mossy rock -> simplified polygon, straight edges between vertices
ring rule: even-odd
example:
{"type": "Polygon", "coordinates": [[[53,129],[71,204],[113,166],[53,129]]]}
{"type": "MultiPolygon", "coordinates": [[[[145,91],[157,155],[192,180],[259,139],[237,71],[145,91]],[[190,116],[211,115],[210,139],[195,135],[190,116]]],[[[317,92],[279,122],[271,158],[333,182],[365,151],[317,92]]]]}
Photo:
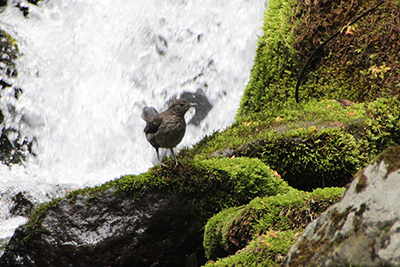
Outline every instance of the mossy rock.
{"type": "Polygon", "coordinates": [[[269,197],[256,198],[246,205],[241,207],[230,208],[220,212],[209,220],[205,228],[204,243],[207,258],[212,260],[234,254],[239,250],[244,248],[253,240],[258,237],[271,231],[290,231],[299,232],[309,223],[323,212],[330,206],[340,200],[341,197],[344,192],[344,188],[326,188],[324,189],[317,189],[310,193],[296,190],[293,190],[286,194],[281,194],[269,197]]]}
{"type": "Polygon", "coordinates": [[[225,158],[200,161],[184,161],[176,167],[170,158],[165,162],[169,167],[155,167],[140,175],[127,175],[98,187],[81,189],[70,193],[64,198],[60,198],[42,205],[32,213],[27,224],[18,228],[1,260],[1,264],[15,265],[15,259],[19,257],[24,266],[35,266],[32,261],[41,265],[46,262],[53,266],[109,266],[130,264],[144,266],[139,263],[144,261],[157,262],[164,266],[180,266],[186,254],[195,252],[200,262],[205,263],[204,251],[202,247],[202,230],[208,218],[224,208],[246,204],[257,196],[269,196],[286,193],[293,189],[267,166],[258,159],[242,158],[225,158]],[[96,235],[96,245],[86,235],[96,235]],[[97,260],[93,262],[83,255],[91,255],[97,260]],[[79,240],[79,245],[70,245],[76,241],[79,240]],[[115,248],[114,243],[119,243],[119,249],[115,248]],[[45,246],[47,253],[42,253],[45,246]],[[165,248],[165,244],[172,244],[165,248]],[[82,255],[81,259],[75,255],[82,255]],[[103,252],[106,247],[107,253],[103,252]]]}
{"type": "MultiPolygon", "coordinates": [[[[129,198],[135,199],[139,201],[141,197],[149,192],[156,192],[176,194],[190,201],[194,213],[204,219],[208,218],[222,209],[247,203],[257,196],[270,196],[287,192],[292,189],[267,166],[258,159],[242,158],[233,159],[216,159],[199,162],[185,162],[172,168],[173,161],[168,161],[171,167],[154,167],[147,172],[139,175],[127,175],[96,187],[80,189],[70,193],[66,198],[72,201],[82,196],[87,196],[94,201],[104,196],[104,192],[112,190],[115,195],[122,194],[129,198]]],[[[41,220],[48,210],[58,205],[62,198],[44,204],[34,211],[28,223],[33,227],[40,227],[41,220]]]]}
{"type": "Polygon", "coordinates": [[[212,135],[205,138],[191,149],[183,150],[181,156],[201,160],[217,157],[243,157],[259,158],[267,165],[278,172],[289,185],[297,189],[310,191],[318,187],[345,186],[351,181],[351,177],[384,149],[390,146],[400,144],[400,112],[398,108],[400,102],[396,97],[391,98],[380,98],[368,104],[361,103],[343,107],[335,100],[312,101],[292,105],[286,104],[278,108],[264,111],[257,114],[238,117],[235,123],[222,132],[216,132],[212,135]]]}
{"type": "Polygon", "coordinates": [[[267,267],[279,266],[283,263],[286,254],[301,232],[297,230],[279,231],[271,230],[264,234],[263,234],[252,241],[243,249],[239,251],[234,255],[214,261],[210,260],[204,267],[213,267],[244,266],[248,267],[269,266],[267,267]]]}
{"type": "Polygon", "coordinates": [[[279,106],[286,102],[293,102],[295,95],[295,88],[299,78],[300,71],[307,60],[322,43],[337,33],[339,34],[326,44],[320,52],[316,53],[304,73],[304,77],[299,92],[301,100],[320,99],[346,99],[356,102],[367,102],[380,97],[389,97],[398,95],[400,89],[399,48],[396,41],[400,38],[397,19],[400,15],[400,4],[399,0],[381,1],[376,0],[364,1],[360,0],[350,1],[336,0],[332,1],[318,0],[311,3],[306,0],[270,0],[264,17],[263,34],[259,39],[255,61],[251,76],[240,105],[239,115],[257,113],[266,109],[270,109],[274,106],[279,106]],[[361,15],[365,15],[350,28],[345,27],[361,15]],[[384,3],[374,10],[379,3],[384,3]]]}

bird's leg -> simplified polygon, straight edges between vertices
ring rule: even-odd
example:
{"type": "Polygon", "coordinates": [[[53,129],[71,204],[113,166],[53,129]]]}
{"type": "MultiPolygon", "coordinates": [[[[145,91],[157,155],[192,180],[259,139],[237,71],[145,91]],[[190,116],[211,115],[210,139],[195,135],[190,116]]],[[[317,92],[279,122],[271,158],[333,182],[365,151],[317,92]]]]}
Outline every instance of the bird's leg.
{"type": "Polygon", "coordinates": [[[173,151],[173,148],[170,148],[170,150],[175,160],[175,164],[176,162],[175,166],[177,166],[179,161],[177,159],[173,151]]]}
{"type": "Polygon", "coordinates": [[[163,164],[160,159],[159,154],[159,149],[158,148],[154,148],[156,149],[157,159],[159,163],[160,167],[161,166],[167,167],[167,165],[163,164]]]}
{"type": "Polygon", "coordinates": [[[158,148],[154,148],[156,149],[157,159],[160,163],[159,153],[159,149],[158,148]]]}

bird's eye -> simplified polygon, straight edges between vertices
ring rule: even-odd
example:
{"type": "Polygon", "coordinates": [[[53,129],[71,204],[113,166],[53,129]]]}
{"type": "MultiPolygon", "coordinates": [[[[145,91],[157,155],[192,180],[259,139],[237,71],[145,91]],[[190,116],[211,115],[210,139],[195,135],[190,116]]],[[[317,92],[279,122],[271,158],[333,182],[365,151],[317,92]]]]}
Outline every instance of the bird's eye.
{"type": "Polygon", "coordinates": [[[184,106],[184,104],[180,104],[180,106],[184,106]]]}

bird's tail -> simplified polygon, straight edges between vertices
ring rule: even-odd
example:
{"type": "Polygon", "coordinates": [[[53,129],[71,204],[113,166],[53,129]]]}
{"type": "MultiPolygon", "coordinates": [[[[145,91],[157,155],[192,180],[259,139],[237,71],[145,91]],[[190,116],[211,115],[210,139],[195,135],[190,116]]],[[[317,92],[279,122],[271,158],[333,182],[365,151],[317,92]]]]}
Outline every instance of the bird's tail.
{"type": "Polygon", "coordinates": [[[159,114],[155,108],[153,107],[144,107],[141,116],[142,119],[147,122],[151,121],[153,118],[159,114]]]}

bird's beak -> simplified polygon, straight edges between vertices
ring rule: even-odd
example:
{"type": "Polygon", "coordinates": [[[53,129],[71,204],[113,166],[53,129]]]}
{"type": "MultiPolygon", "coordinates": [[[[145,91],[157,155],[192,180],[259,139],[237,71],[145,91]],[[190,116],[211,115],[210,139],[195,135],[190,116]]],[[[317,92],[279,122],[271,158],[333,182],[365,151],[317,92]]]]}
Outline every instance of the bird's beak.
{"type": "Polygon", "coordinates": [[[194,107],[197,106],[197,103],[190,103],[190,107],[194,107]]]}

